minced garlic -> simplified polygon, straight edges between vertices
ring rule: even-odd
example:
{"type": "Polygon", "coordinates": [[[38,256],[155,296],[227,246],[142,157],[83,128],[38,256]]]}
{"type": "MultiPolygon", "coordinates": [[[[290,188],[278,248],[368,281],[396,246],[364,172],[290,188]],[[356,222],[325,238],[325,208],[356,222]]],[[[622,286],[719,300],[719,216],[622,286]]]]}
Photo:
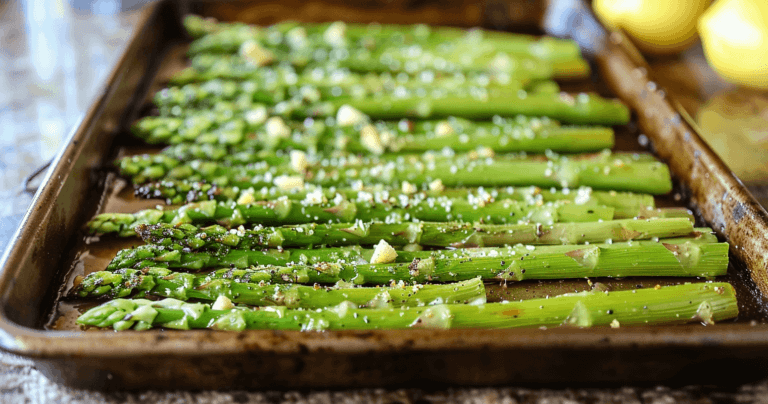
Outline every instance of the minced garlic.
{"type": "Polygon", "coordinates": [[[380,241],[375,247],[370,263],[373,264],[380,264],[391,263],[395,261],[397,256],[395,249],[384,240],[380,240],[380,241]]]}
{"type": "Polygon", "coordinates": [[[220,295],[213,304],[211,308],[214,310],[229,310],[235,308],[235,306],[230,299],[223,295],[220,295]]]}
{"type": "Polygon", "coordinates": [[[265,66],[271,64],[274,60],[274,56],[272,52],[262,47],[258,42],[251,40],[242,44],[239,50],[240,55],[248,61],[256,66],[265,66]]]}
{"type": "Polygon", "coordinates": [[[368,119],[367,115],[349,105],[345,104],[340,107],[337,112],[336,120],[336,124],[341,127],[347,126],[351,126],[363,123],[367,121],[368,119]]]}

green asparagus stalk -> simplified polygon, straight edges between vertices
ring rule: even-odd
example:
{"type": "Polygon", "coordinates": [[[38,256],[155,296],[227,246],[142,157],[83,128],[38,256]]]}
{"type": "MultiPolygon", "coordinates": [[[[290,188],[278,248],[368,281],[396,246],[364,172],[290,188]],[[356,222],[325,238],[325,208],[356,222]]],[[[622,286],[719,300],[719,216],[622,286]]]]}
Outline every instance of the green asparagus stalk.
{"type": "Polygon", "coordinates": [[[561,279],[591,277],[654,276],[693,276],[712,277],[726,274],[728,263],[728,243],[706,242],[707,236],[602,244],[553,246],[525,246],[429,251],[398,251],[396,259],[392,264],[369,264],[374,250],[339,248],[329,248],[313,250],[279,250],[255,251],[235,249],[217,252],[187,252],[151,245],[121,251],[107,267],[106,271],[117,271],[132,267],[138,269],[160,265],[167,268],[194,270],[229,267],[209,274],[213,278],[226,278],[249,282],[265,280],[283,283],[285,274],[289,274],[289,279],[304,283],[344,281],[375,284],[401,280],[409,282],[468,280],[478,276],[486,280],[561,279]],[[332,271],[324,270],[318,273],[313,268],[328,268],[329,264],[339,269],[332,271]]]}
{"type": "Polygon", "coordinates": [[[218,30],[200,38],[191,44],[189,53],[194,55],[206,52],[242,53],[248,43],[259,43],[259,47],[269,50],[275,60],[289,61],[299,66],[314,63],[333,63],[358,71],[373,71],[410,72],[427,69],[443,72],[470,71],[489,71],[522,74],[556,75],[561,72],[582,76],[589,72],[589,67],[580,56],[578,48],[572,43],[549,39],[545,40],[510,34],[490,33],[479,30],[465,31],[448,28],[426,28],[420,25],[416,29],[403,26],[376,26],[373,30],[361,25],[351,25],[338,22],[330,25],[305,25],[282,24],[262,29],[240,25],[218,30]],[[331,50],[321,56],[310,51],[317,48],[331,50]]]}
{"type": "Polygon", "coordinates": [[[518,137],[495,135],[491,133],[459,134],[455,133],[440,137],[432,137],[425,135],[396,138],[387,148],[392,151],[401,152],[422,152],[430,150],[438,150],[446,146],[457,152],[468,152],[481,147],[486,147],[496,152],[506,153],[523,151],[537,153],[543,153],[548,150],[559,152],[575,153],[596,151],[613,147],[614,143],[613,130],[609,128],[587,127],[563,127],[554,129],[547,129],[539,131],[532,131],[529,136],[523,135],[518,137]]]}
{"type": "Polygon", "coordinates": [[[252,230],[229,230],[217,225],[201,228],[186,224],[175,226],[166,224],[140,225],[135,228],[136,233],[146,242],[178,249],[185,247],[193,249],[205,248],[215,250],[235,248],[244,249],[287,247],[303,247],[359,245],[373,245],[383,240],[394,247],[412,244],[433,247],[471,248],[476,247],[496,247],[519,244],[579,244],[611,241],[612,242],[688,236],[694,231],[692,223],[684,218],[665,219],[628,219],[598,222],[515,225],[484,225],[464,223],[381,223],[313,224],[277,227],[258,227],[252,230]]]}
{"type": "Polygon", "coordinates": [[[193,250],[180,250],[160,245],[146,244],[134,248],[120,250],[104,270],[109,271],[114,271],[127,268],[140,269],[147,267],[161,267],[174,269],[199,270],[206,268],[246,268],[256,265],[262,265],[285,266],[299,263],[306,264],[316,264],[322,262],[336,262],[341,261],[363,263],[369,261],[374,250],[364,249],[359,246],[352,246],[312,249],[264,249],[256,250],[234,249],[215,251],[193,250]]]}
{"type": "MultiPolygon", "coordinates": [[[[361,72],[406,72],[411,73],[428,69],[443,73],[486,71],[528,77],[552,77],[556,72],[551,62],[542,58],[522,52],[509,52],[482,41],[444,41],[420,44],[416,53],[413,48],[395,44],[386,44],[381,41],[375,44],[368,42],[363,46],[357,45],[341,48],[328,43],[317,35],[311,36],[284,35],[285,42],[281,44],[274,43],[270,38],[260,37],[259,33],[247,27],[238,27],[238,30],[219,31],[196,40],[190,45],[189,54],[196,55],[218,49],[225,49],[227,53],[239,53],[253,60],[255,66],[261,66],[278,62],[287,62],[298,67],[306,68],[312,66],[330,64],[361,72]],[[328,51],[322,55],[312,51],[324,48],[328,51]],[[250,57],[255,50],[257,58],[250,57]]],[[[584,76],[588,71],[588,65],[578,56],[567,61],[581,61],[584,76]]],[[[289,33],[304,33],[304,27],[298,27],[289,33]]]]}
{"type": "Polygon", "coordinates": [[[518,258],[500,257],[484,257],[440,258],[438,252],[425,259],[415,258],[411,263],[368,264],[321,263],[313,266],[299,265],[288,267],[265,266],[248,269],[221,269],[207,275],[208,279],[229,279],[239,282],[309,283],[331,283],[340,281],[375,285],[398,281],[414,282],[455,281],[470,279],[479,276],[485,280],[512,281],[551,279],[576,279],[592,277],[661,276],[684,277],[711,277],[723,275],[727,272],[728,243],[716,244],[657,244],[645,251],[650,257],[636,255],[640,249],[602,249],[598,246],[581,247],[565,253],[522,256],[518,258]],[[648,265],[627,267],[648,258],[659,266],[648,265]],[[698,257],[690,262],[682,263],[681,254],[698,257]],[[699,254],[705,258],[699,261],[699,254]]]}
{"type": "Polygon", "coordinates": [[[88,274],[72,293],[80,297],[103,297],[118,298],[136,295],[169,297],[185,301],[192,299],[204,301],[214,301],[222,295],[234,303],[261,306],[281,306],[314,309],[334,306],[346,301],[352,303],[357,307],[410,307],[430,305],[437,303],[459,304],[464,303],[485,303],[486,297],[483,282],[479,278],[445,285],[418,285],[383,287],[357,287],[341,284],[335,287],[326,287],[282,284],[278,285],[252,284],[223,279],[207,279],[190,274],[174,272],[163,268],[147,268],[140,270],[125,269],[113,272],[102,271],[88,274]]]}
{"type": "Polygon", "coordinates": [[[195,38],[219,34],[219,38],[230,44],[210,42],[206,49],[200,44],[196,52],[221,52],[228,53],[237,52],[244,41],[266,36],[270,34],[275,37],[270,41],[274,44],[291,41],[290,35],[283,37],[296,27],[302,29],[306,35],[313,37],[326,34],[331,27],[341,28],[339,32],[344,40],[333,43],[324,40],[324,44],[317,40],[311,44],[318,46],[361,46],[372,48],[378,46],[375,41],[396,45],[439,43],[448,40],[461,40],[475,45],[482,43],[495,47],[502,51],[518,54],[525,54],[551,60],[569,60],[580,57],[580,50],[576,42],[549,37],[538,37],[527,35],[495,31],[488,31],[476,28],[469,30],[447,27],[432,27],[420,24],[416,25],[394,25],[339,23],[301,24],[290,22],[277,24],[270,27],[249,27],[239,23],[226,23],[196,16],[186,16],[184,23],[188,33],[195,38]],[[243,41],[236,42],[237,37],[242,37],[243,41]]]}
{"type": "Polygon", "coordinates": [[[618,101],[605,99],[593,94],[580,94],[576,96],[568,94],[528,93],[524,91],[518,91],[513,94],[504,94],[480,93],[466,96],[449,94],[442,96],[423,97],[415,96],[401,98],[390,96],[371,98],[355,98],[319,103],[306,108],[300,108],[292,112],[296,117],[334,116],[342,105],[349,105],[375,119],[389,119],[410,118],[423,119],[453,116],[476,120],[489,119],[496,115],[503,116],[525,115],[532,116],[548,116],[553,119],[575,124],[621,125],[629,122],[629,109],[618,101]]]}
{"type": "MultiPolygon", "coordinates": [[[[265,68],[253,66],[239,58],[222,59],[216,58],[211,67],[203,71],[194,67],[182,71],[171,79],[172,86],[157,93],[153,101],[157,106],[169,108],[174,106],[200,108],[211,106],[220,101],[235,101],[241,97],[271,105],[289,99],[297,99],[305,101],[331,100],[340,98],[374,96],[407,92],[429,93],[429,89],[437,88],[450,93],[462,94],[470,91],[527,90],[534,92],[539,86],[528,86],[526,82],[507,77],[501,79],[496,76],[485,74],[438,76],[425,74],[405,79],[394,77],[390,74],[360,74],[341,69],[319,67],[298,72],[282,66],[265,68]]],[[[200,57],[193,59],[193,65],[200,61],[200,57]]]]}
{"type": "MultiPolygon", "coordinates": [[[[169,117],[147,117],[138,122],[134,129],[134,133],[149,143],[170,143],[175,145],[162,153],[188,160],[198,158],[210,160],[250,163],[261,157],[257,151],[288,148],[309,151],[347,151],[357,153],[373,153],[361,143],[361,130],[356,128],[337,128],[329,127],[325,130],[314,128],[306,130],[303,125],[288,125],[293,131],[292,136],[279,138],[265,134],[262,127],[250,129],[244,119],[234,119],[220,129],[194,125],[194,120],[169,117]],[[207,142],[221,140],[225,140],[223,146],[200,147],[207,142]],[[237,131],[235,136],[219,136],[221,132],[228,133],[237,131]],[[245,133],[249,131],[259,131],[252,136],[245,133]],[[165,125],[156,122],[167,120],[165,125]],[[241,143],[231,143],[237,140],[241,143]]],[[[468,152],[483,147],[500,153],[523,152],[543,153],[548,150],[571,153],[594,151],[614,147],[613,129],[601,127],[560,127],[556,121],[545,126],[525,120],[523,124],[505,124],[501,125],[471,122],[467,125],[451,125],[448,120],[436,124],[442,129],[438,135],[435,130],[424,133],[399,136],[398,123],[383,123],[372,133],[380,140],[383,133],[390,138],[382,144],[382,151],[410,153],[450,148],[457,152],[468,152]]],[[[542,122],[536,118],[533,122],[542,122]]]]}
{"type": "MultiPolygon", "coordinates": [[[[400,74],[392,76],[391,72],[378,66],[368,68],[384,72],[376,73],[368,71],[351,71],[347,67],[339,68],[345,61],[337,61],[326,64],[314,64],[298,69],[288,65],[259,66],[240,56],[228,55],[200,54],[191,58],[191,66],[170,77],[170,85],[181,85],[207,82],[218,80],[252,82],[260,87],[262,92],[265,88],[299,88],[305,85],[317,86],[321,92],[338,87],[335,92],[328,93],[335,98],[348,91],[356,95],[367,92],[392,91],[399,87],[413,89],[435,87],[450,89],[473,87],[493,88],[504,87],[519,89],[535,90],[534,82],[547,82],[550,87],[557,84],[551,80],[539,79],[535,80],[518,75],[503,74],[480,71],[451,74],[430,72],[407,75],[400,74]]],[[[551,73],[561,77],[569,75],[581,76],[589,70],[584,60],[579,58],[560,62],[548,63],[532,77],[548,78],[551,73]]],[[[541,60],[531,64],[529,69],[541,65],[541,60]]]]}
{"type": "MultiPolygon", "coordinates": [[[[502,199],[510,199],[531,204],[536,204],[564,200],[571,201],[579,205],[595,206],[600,205],[614,208],[614,217],[618,219],[638,217],[671,217],[675,214],[679,217],[693,217],[687,209],[679,208],[668,208],[656,209],[652,195],[610,191],[596,191],[586,187],[562,190],[533,187],[473,188],[449,188],[439,187],[437,183],[433,189],[419,190],[414,194],[408,194],[409,197],[425,198],[432,197],[465,198],[490,202],[502,199]]],[[[358,188],[325,188],[306,185],[304,189],[283,190],[276,187],[265,187],[260,189],[219,186],[209,183],[180,180],[165,180],[158,182],[145,184],[136,188],[135,195],[144,198],[164,198],[167,204],[180,204],[210,200],[214,200],[226,202],[246,198],[256,201],[272,200],[285,197],[294,200],[303,200],[311,193],[321,191],[325,200],[333,200],[339,195],[348,200],[366,199],[369,195],[373,195],[374,200],[384,200],[397,199],[404,194],[401,190],[378,185],[358,188]]]]}
{"type": "Polygon", "coordinates": [[[518,302],[498,303],[487,303],[483,305],[439,305],[426,307],[397,309],[357,309],[352,305],[343,303],[338,306],[314,311],[280,308],[214,310],[206,304],[184,303],[173,298],[160,301],[116,299],[89,310],[78,318],[78,324],[104,328],[145,330],[155,327],[186,329],[201,328],[234,331],[250,329],[329,330],[345,329],[470,328],[548,327],[563,326],[588,327],[606,325],[617,326],[698,322],[710,324],[738,316],[738,305],[733,287],[726,283],[699,283],[607,293],[598,291],[568,294],[546,299],[531,299],[518,302]]]}
{"type": "MultiPolygon", "coordinates": [[[[348,186],[357,181],[369,184],[400,184],[403,180],[413,184],[429,184],[438,179],[444,186],[455,187],[490,186],[531,186],[569,188],[585,186],[597,189],[660,194],[668,193],[672,187],[669,171],[665,164],[637,154],[613,154],[606,152],[572,157],[564,156],[545,158],[541,156],[480,158],[471,154],[448,157],[431,155],[415,156],[383,157],[379,159],[336,161],[336,165],[317,164],[306,167],[299,189],[304,181],[323,186],[348,186]]],[[[121,174],[131,177],[135,185],[161,178],[196,181],[205,181],[222,186],[236,186],[242,189],[267,187],[278,185],[277,178],[283,175],[296,176],[296,169],[290,165],[269,165],[262,162],[239,166],[231,166],[217,162],[195,161],[180,163],[166,156],[145,158],[135,157],[120,162],[121,174]]]]}
{"type": "Polygon", "coordinates": [[[373,200],[360,202],[342,200],[323,203],[320,194],[316,200],[299,201],[287,199],[239,204],[225,202],[207,201],[190,203],[178,209],[168,210],[148,209],[132,214],[104,213],[96,216],[88,225],[91,232],[102,234],[116,232],[121,236],[131,236],[136,225],[166,223],[175,224],[186,223],[203,224],[215,222],[231,227],[248,224],[274,225],[312,223],[347,223],[357,220],[399,222],[413,219],[432,222],[461,221],[497,224],[530,222],[550,224],[557,222],[584,222],[613,219],[613,208],[602,206],[587,206],[564,202],[551,202],[541,205],[530,205],[512,200],[502,200],[489,203],[469,201],[465,199],[434,198],[420,199],[406,197],[392,202],[379,203],[373,200]]]}

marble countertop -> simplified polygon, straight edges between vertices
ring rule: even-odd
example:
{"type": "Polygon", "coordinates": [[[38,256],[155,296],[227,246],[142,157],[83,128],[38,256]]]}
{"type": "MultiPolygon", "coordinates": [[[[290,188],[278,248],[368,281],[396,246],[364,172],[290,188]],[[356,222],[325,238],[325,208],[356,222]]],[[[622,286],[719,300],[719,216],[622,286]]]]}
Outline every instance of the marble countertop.
{"type": "MultiPolygon", "coordinates": [[[[141,0],[47,1],[0,0],[0,65],[5,67],[0,74],[0,220],[0,251],[4,250],[33,197],[22,188],[22,181],[54,156],[66,135],[78,121],[123,50],[140,15],[141,0]]],[[[105,402],[160,403],[182,402],[213,403],[347,403],[368,402],[391,403],[525,403],[622,402],[637,403],[688,402],[768,402],[768,381],[733,388],[696,386],[679,388],[656,387],[623,387],[600,389],[576,387],[553,389],[495,388],[432,391],[414,390],[366,390],[323,392],[225,392],[171,392],[165,393],[149,392],[106,394],[68,389],[51,383],[37,372],[30,361],[0,352],[0,402],[79,403],[105,402]]],[[[723,152],[725,158],[750,161],[727,153],[736,146],[768,155],[768,95],[736,88],[720,81],[706,65],[699,47],[694,48],[677,57],[649,61],[665,86],[711,135],[711,142],[723,152]]],[[[768,164],[737,164],[752,191],[765,206],[768,198],[768,164]]]]}

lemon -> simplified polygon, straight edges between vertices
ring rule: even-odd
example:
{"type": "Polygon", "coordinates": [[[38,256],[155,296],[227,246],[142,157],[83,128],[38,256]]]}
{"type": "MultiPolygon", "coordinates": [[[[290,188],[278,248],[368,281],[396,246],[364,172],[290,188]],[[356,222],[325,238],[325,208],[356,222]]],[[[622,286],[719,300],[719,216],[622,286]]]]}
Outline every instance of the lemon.
{"type": "Polygon", "coordinates": [[[741,180],[750,184],[762,184],[768,175],[768,95],[765,91],[753,90],[742,88],[731,88],[714,94],[698,112],[696,118],[702,136],[712,148],[741,180]]]}
{"type": "Polygon", "coordinates": [[[711,67],[724,78],[733,83],[755,88],[768,89],[768,2],[764,0],[719,0],[701,16],[698,24],[705,56],[711,67]]]}
{"type": "Polygon", "coordinates": [[[594,10],[603,23],[613,28],[621,28],[626,32],[641,51],[654,54],[673,54],[685,49],[695,42],[697,35],[697,20],[709,4],[711,0],[594,0],[593,5],[594,10]]]}

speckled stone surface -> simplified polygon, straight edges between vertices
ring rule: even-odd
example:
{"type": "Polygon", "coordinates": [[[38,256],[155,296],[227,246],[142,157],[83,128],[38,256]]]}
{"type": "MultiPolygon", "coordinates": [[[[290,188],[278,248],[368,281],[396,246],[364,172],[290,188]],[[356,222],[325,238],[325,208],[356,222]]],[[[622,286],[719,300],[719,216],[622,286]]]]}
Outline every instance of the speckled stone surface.
{"type": "MultiPolygon", "coordinates": [[[[138,18],[135,1],[99,0],[87,2],[55,0],[44,2],[0,1],[0,103],[0,252],[4,249],[31,201],[31,196],[21,189],[22,180],[55,154],[65,136],[90,103],[94,94],[119,56],[138,18]]],[[[419,404],[434,403],[504,403],[768,403],[768,381],[731,388],[700,386],[678,387],[626,387],[534,389],[516,387],[442,390],[371,390],[294,392],[171,392],[103,393],[68,389],[49,381],[37,371],[31,361],[0,352],[0,403],[346,403],[419,404]]],[[[764,203],[768,200],[768,186],[756,186],[751,189],[764,203]]]]}
{"type": "Polygon", "coordinates": [[[69,389],[50,382],[36,371],[30,361],[3,353],[0,357],[0,403],[55,403],[76,404],[84,403],[142,403],[179,404],[183,403],[212,404],[246,403],[265,404],[342,404],[365,403],[388,404],[566,404],[579,403],[600,404],[607,403],[654,404],[768,403],[768,381],[732,388],[704,386],[691,386],[672,388],[660,386],[645,387],[584,388],[576,386],[572,388],[539,388],[535,389],[515,387],[487,388],[462,388],[434,391],[415,389],[399,389],[395,390],[373,389],[338,391],[282,392],[277,391],[257,392],[238,391],[216,392],[156,391],[105,393],[69,389]]]}

